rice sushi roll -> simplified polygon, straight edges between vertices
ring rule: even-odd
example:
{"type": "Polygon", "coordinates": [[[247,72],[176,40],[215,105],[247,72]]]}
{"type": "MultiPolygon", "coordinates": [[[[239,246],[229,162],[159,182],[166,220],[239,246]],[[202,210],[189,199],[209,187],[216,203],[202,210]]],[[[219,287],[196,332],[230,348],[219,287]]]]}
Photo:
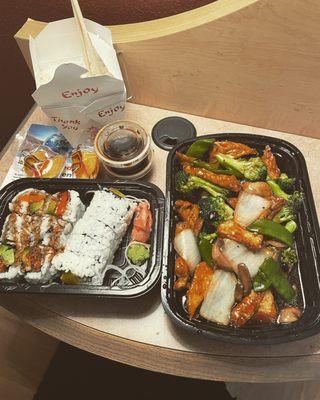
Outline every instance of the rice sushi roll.
{"type": "Polygon", "coordinates": [[[65,251],[55,256],[53,260],[53,266],[58,270],[64,272],[70,272],[80,279],[81,282],[97,285],[102,285],[105,273],[108,267],[111,263],[122,239],[125,234],[132,219],[136,204],[133,200],[119,197],[110,192],[103,191],[99,191],[94,194],[92,201],[80,220],[75,224],[74,228],[67,241],[65,251]]]}
{"type": "Polygon", "coordinates": [[[86,211],[86,215],[89,216],[111,228],[114,232],[116,236],[123,237],[127,230],[133,216],[134,211],[137,205],[136,202],[130,199],[119,197],[108,191],[100,191],[96,192],[89,206],[86,211]]]}
{"type": "Polygon", "coordinates": [[[102,285],[105,272],[107,266],[106,257],[103,255],[92,255],[75,253],[70,251],[65,251],[56,255],[53,260],[53,266],[56,270],[64,272],[70,272],[79,279],[81,283],[85,283],[93,285],[102,285]]]}
{"type": "Polygon", "coordinates": [[[15,258],[15,249],[11,246],[7,244],[0,244],[0,280],[6,280],[13,281],[20,277],[22,274],[20,267],[15,264],[16,259],[15,258]]]}
{"type": "Polygon", "coordinates": [[[74,223],[83,215],[85,208],[77,192],[73,190],[69,190],[51,195],[42,190],[28,189],[15,196],[9,206],[10,210],[21,215],[27,214],[28,215],[52,215],[69,222],[74,223]]]}

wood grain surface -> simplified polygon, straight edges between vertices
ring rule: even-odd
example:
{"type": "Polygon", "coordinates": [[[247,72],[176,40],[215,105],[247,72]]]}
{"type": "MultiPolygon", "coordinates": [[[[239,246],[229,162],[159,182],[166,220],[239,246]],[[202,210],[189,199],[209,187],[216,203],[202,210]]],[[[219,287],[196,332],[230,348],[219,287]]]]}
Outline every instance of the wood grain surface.
{"type": "MultiPolygon", "coordinates": [[[[87,298],[79,296],[53,296],[5,294],[0,296],[0,304],[40,330],[68,343],[94,353],[117,361],[160,372],[196,378],[218,380],[252,382],[276,382],[315,379],[320,377],[319,363],[320,359],[320,335],[305,340],[284,345],[270,346],[249,346],[229,345],[189,334],[174,326],[163,310],[160,299],[160,289],[158,285],[154,290],[145,296],[128,301],[98,298],[87,298]]],[[[173,115],[185,116],[194,123],[199,135],[208,133],[237,132],[264,134],[290,141],[300,149],[306,158],[314,195],[319,212],[320,198],[318,165],[314,162],[320,151],[320,140],[250,127],[206,118],[172,112],[133,104],[128,104],[127,118],[138,122],[150,132],[154,124],[161,118],[173,115]]],[[[0,162],[0,179],[3,179],[21,142],[30,123],[48,123],[48,119],[39,109],[35,109],[2,155],[0,162]]],[[[156,148],[153,172],[146,178],[164,189],[165,173],[166,152],[156,148]]]]}
{"type": "MultiPolygon", "coordinates": [[[[315,0],[220,0],[214,3],[170,17],[134,24],[111,26],[115,44],[127,71],[129,85],[136,103],[256,126],[316,137],[320,137],[319,131],[320,83],[319,54],[320,32],[318,28],[320,13],[320,2],[315,0]]],[[[44,22],[28,21],[15,36],[25,57],[29,62],[28,38],[38,34],[45,26],[44,22]]]]}
{"type": "Polygon", "coordinates": [[[0,398],[3,400],[32,400],[32,399],[56,349],[58,341],[51,337],[28,325],[6,310],[0,307],[0,398]]]}

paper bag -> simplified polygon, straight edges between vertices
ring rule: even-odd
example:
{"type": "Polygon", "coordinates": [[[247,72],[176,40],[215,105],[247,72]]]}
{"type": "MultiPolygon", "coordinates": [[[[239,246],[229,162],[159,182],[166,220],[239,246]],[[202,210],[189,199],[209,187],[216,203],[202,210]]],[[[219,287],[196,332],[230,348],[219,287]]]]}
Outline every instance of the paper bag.
{"type": "Polygon", "coordinates": [[[91,70],[92,60],[88,59],[83,47],[83,39],[79,31],[79,27],[75,18],[71,18],[50,23],[34,38],[30,38],[29,44],[31,57],[37,89],[32,95],[36,102],[50,118],[52,123],[59,129],[73,146],[89,142],[100,127],[115,120],[123,119],[126,100],[126,89],[113,45],[110,30],[90,20],[83,19],[86,34],[95,53],[95,59],[100,65],[91,70]]]}

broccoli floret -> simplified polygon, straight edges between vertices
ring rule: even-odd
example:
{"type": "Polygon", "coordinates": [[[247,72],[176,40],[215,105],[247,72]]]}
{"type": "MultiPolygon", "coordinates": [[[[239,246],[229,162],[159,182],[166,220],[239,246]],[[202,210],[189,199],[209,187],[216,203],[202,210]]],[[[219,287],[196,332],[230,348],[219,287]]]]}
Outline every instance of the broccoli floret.
{"type": "Polygon", "coordinates": [[[214,232],[209,234],[205,232],[201,232],[199,235],[199,242],[204,239],[210,242],[210,243],[214,243],[213,242],[217,237],[217,233],[214,232]]]}
{"type": "Polygon", "coordinates": [[[271,189],[274,195],[278,196],[276,197],[281,197],[288,201],[291,195],[286,192],[292,192],[294,186],[295,180],[295,178],[289,178],[286,173],[282,173],[279,178],[275,179],[267,179],[267,182],[271,189]]]}
{"type": "Polygon", "coordinates": [[[190,194],[194,190],[198,189],[202,189],[206,191],[214,197],[226,197],[229,193],[229,191],[218,186],[214,185],[214,184],[196,176],[188,174],[183,171],[179,171],[176,175],[176,190],[181,193],[186,194],[190,194]]]}
{"type": "Polygon", "coordinates": [[[241,159],[243,158],[235,159],[230,156],[222,154],[217,154],[216,158],[222,166],[226,168],[230,168],[242,174],[244,178],[250,181],[256,181],[265,180],[267,175],[267,171],[265,165],[260,157],[254,157],[247,159],[241,159]]]}
{"type": "Polygon", "coordinates": [[[289,192],[289,193],[293,191],[295,183],[295,178],[292,178],[288,177],[288,175],[284,173],[281,173],[280,177],[276,179],[275,180],[275,181],[280,187],[284,192],[289,192]]]}
{"type": "Polygon", "coordinates": [[[273,194],[278,197],[284,198],[285,200],[289,200],[290,196],[290,195],[283,191],[279,184],[275,181],[277,180],[269,180],[268,178],[267,182],[271,189],[273,194]]]}
{"type": "Polygon", "coordinates": [[[303,193],[298,191],[295,191],[292,195],[288,195],[287,200],[287,202],[280,211],[273,219],[275,222],[282,223],[294,220],[296,219],[296,216],[299,209],[303,200],[303,193]]]}
{"type": "Polygon", "coordinates": [[[199,200],[200,212],[200,217],[204,220],[204,224],[203,228],[205,232],[213,230],[211,228],[216,228],[221,222],[232,219],[234,214],[233,209],[229,205],[225,203],[224,199],[220,197],[203,197],[199,200]]]}
{"type": "Polygon", "coordinates": [[[291,271],[298,261],[296,250],[290,247],[281,252],[281,264],[289,271],[291,271]]]}

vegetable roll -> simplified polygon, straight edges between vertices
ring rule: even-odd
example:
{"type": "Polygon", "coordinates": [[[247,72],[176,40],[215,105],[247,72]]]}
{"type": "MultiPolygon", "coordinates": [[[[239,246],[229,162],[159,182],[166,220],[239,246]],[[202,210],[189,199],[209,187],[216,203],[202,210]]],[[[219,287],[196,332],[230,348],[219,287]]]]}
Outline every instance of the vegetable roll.
{"type": "Polygon", "coordinates": [[[86,211],[86,215],[87,215],[97,220],[102,222],[113,230],[117,236],[123,237],[131,221],[135,209],[137,205],[133,200],[125,198],[121,198],[108,191],[100,191],[96,192],[89,206],[86,211]]]}
{"type": "Polygon", "coordinates": [[[94,195],[90,205],[80,220],[76,223],[73,231],[67,241],[65,251],[55,256],[53,260],[54,268],[60,271],[69,272],[80,278],[81,282],[85,282],[89,284],[102,285],[105,273],[109,264],[111,264],[115,253],[131,221],[136,204],[132,199],[121,198],[109,192],[103,191],[97,191],[94,195]]]}
{"type": "Polygon", "coordinates": [[[69,251],[66,251],[55,256],[53,260],[53,267],[58,270],[66,272],[70,272],[76,276],[80,279],[81,283],[86,283],[96,285],[102,285],[105,272],[107,267],[106,258],[104,255],[97,256],[91,255],[80,254],[69,251]]]}

